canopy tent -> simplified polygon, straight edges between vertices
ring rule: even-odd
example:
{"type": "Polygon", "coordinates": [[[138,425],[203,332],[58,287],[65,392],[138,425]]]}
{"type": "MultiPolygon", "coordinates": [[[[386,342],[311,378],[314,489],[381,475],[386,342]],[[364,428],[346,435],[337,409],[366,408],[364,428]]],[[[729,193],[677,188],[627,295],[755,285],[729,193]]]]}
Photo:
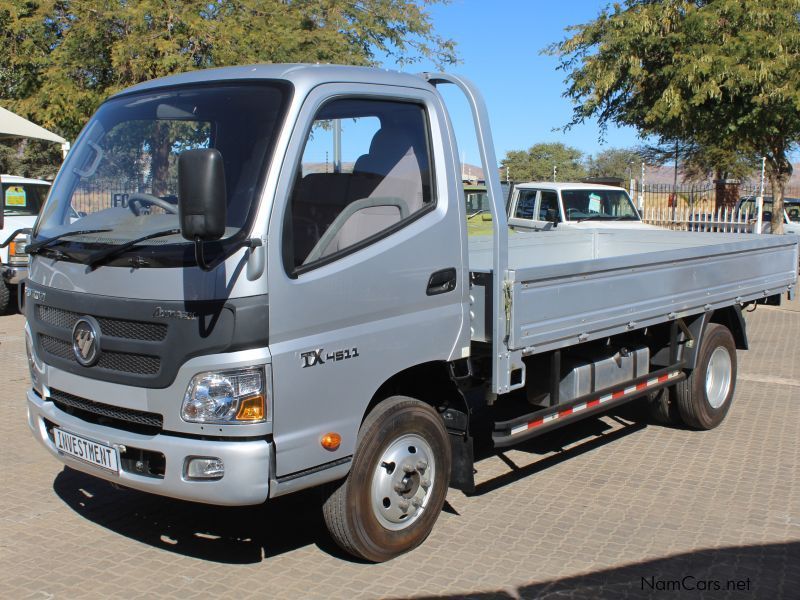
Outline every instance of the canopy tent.
{"type": "Polygon", "coordinates": [[[1,107],[0,108],[0,139],[4,138],[19,137],[40,139],[61,144],[63,157],[65,156],[70,147],[69,142],[60,136],[13,113],[1,107]]]}

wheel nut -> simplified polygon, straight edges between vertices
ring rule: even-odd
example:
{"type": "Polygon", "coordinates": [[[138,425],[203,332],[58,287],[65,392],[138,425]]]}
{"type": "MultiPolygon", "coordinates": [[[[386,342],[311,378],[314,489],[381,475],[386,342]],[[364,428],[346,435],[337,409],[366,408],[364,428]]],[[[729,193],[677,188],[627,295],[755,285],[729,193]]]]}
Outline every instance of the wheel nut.
{"type": "Polygon", "coordinates": [[[427,490],[430,487],[431,483],[429,479],[422,479],[420,483],[421,487],[427,490]]]}
{"type": "Polygon", "coordinates": [[[394,491],[398,493],[398,494],[402,493],[405,489],[404,485],[400,482],[396,482],[393,487],[394,491]]]}
{"type": "Polygon", "coordinates": [[[421,505],[421,501],[417,498],[413,498],[415,499],[412,499],[411,503],[415,508],[419,508],[421,505]]]}
{"type": "Polygon", "coordinates": [[[408,510],[409,506],[409,502],[406,500],[402,500],[398,502],[398,507],[401,511],[405,512],[408,510]]]}
{"type": "Polygon", "coordinates": [[[413,473],[415,470],[414,466],[413,466],[409,464],[404,464],[403,467],[403,471],[406,473],[413,473]]]}
{"type": "Polygon", "coordinates": [[[416,465],[417,470],[422,471],[426,470],[428,466],[428,463],[424,460],[419,460],[416,465]]]}

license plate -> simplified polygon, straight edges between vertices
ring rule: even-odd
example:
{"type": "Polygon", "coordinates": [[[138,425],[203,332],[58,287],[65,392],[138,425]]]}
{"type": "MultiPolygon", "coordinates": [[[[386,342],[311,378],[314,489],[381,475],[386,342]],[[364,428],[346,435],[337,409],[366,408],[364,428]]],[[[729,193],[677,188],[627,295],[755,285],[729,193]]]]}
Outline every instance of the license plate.
{"type": "Polygon", "coordinates": [[[62,453],[107,470],[119,473],[119,461],[117,449],[76,435],[57,428],[53,428],[54,439],[56,448],[62,453]]]}

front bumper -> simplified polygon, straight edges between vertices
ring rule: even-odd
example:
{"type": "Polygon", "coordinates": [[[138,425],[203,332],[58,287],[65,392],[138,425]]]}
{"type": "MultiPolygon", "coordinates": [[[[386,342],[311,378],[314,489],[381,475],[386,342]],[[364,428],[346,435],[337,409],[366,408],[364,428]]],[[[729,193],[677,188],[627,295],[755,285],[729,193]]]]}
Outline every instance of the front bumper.
{"type": "Polygon", "coordinates": [[[28,277],[29,270],[28,266],[21,266],[5,265],[0,267],[0,276],[7,284],[16,285],[20,283],[28,277]]]}
{"type": "Polygon", "coordinates": [[[42,398],[32,390],[27,391],[29,425],[35,437],[59,460],[72,468],[123,486],[170,497],[211,504],[232,506],[260,504],[269,496],[269,481],[272,447],[265,439],[234,441],[207,440],[164,434],[144,435],[90,423],[59,410],[53,403],[42,398]],[[56,448],[48,433],[48,425],[45,420],[77,435],[112,446],[120,446],[162,453],[166,459],[163,477],[141,475],[122,469],[118,475],[60,453],[56,448]],[[186,479],[184,475],[184,463],[187,456],[209,456],[221,458],[225,466],[224,476],[218,480],[199,481],[186,479]]]}

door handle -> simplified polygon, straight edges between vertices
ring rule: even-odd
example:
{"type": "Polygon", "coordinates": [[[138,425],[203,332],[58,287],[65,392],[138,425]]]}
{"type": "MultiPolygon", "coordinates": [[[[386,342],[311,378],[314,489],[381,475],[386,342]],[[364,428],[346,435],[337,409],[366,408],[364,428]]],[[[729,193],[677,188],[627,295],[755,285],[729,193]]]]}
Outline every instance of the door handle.
{"type": "Polygon", "coordinates": [[[430,277],[427,286],[426,294],[430,296],[449,292],[455,289],[457,280],[457,272],[455,268],[448,268],[434,272],[430,277]]]}

